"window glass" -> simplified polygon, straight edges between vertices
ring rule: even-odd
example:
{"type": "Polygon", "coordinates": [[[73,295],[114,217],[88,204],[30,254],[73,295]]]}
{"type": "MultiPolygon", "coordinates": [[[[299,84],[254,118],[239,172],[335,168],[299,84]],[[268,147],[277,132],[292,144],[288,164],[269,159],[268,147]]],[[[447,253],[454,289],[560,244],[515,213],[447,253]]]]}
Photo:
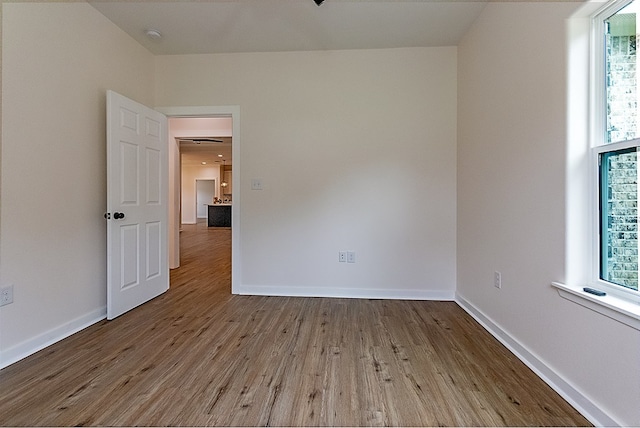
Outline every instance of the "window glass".
{"type": "Polygon", "coordinates": [[[626,149],[608,152],[600,154],[600,244],[601,248],[600,279],[634,290],[638,290],[638,184],[637,148],[633,147],[626,149]]]}
{"type": "Polygon", "coordinates": [[[605,53],[606,101],[607,105],[606,114],[606,143],[612,143],[630,140],[640,137],[638,133],[638,89],[636,75],[637,62],[636,57],[636,14],[637,4],[633,2],[604,21],[605,37],[605,53]]]}

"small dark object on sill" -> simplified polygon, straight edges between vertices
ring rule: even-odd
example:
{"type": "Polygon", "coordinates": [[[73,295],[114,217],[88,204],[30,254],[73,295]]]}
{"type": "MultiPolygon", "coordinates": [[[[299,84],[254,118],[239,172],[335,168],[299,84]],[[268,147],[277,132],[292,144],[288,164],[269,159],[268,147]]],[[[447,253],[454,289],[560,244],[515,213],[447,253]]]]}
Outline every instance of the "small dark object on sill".
{"type": "Polygon", "coordinates": [[[606,296],[606,293],[602,291],[587,287],[584,287],[583,290],[584,291],[591,294],[602,297],[602,296],[606,296]]]}

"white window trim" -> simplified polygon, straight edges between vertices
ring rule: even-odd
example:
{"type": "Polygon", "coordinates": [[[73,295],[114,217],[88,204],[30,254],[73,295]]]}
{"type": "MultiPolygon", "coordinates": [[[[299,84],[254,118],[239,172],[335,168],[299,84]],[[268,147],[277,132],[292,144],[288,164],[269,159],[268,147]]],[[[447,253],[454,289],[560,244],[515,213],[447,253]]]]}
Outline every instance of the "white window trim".
{"type": "Polygon", "coordinates": [[[600,82],[604,82],[604,55],[598,57],[595,52],[604,52],[604,20],[633,1],[631,0],[610,2],[590,15],[589,58],[589,69],[590,75],[588,88],[589,92],[588,134],[589,138],[588,163],[588,171],[589,190],[588,200],[589,208],[587,212],[588,218],[590,242],[589,278],[584,278],[583,284],[554,282],[550,285],[556,288],[560,296],[634,328],[640,331],[640,293],[600,280],[599,203],[599,173],[598,158],[601,153],[640,146],[640,139],[608,144],[604,144],[606,133],[603,109],[606,98],[606,90],[600,82]],[[606,292],[606,296],[600,297],[584,291],[584,287],[594,288],[606,292]]]}

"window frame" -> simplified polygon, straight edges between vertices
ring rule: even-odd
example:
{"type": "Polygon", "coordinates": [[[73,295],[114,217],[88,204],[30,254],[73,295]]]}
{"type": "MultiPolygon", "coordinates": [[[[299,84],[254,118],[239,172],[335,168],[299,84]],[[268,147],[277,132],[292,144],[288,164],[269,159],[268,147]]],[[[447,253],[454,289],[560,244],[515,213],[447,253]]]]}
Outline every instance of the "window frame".
{"type": "Polygon", "coordinates": [[[640,151],[640,138],[612,143],[607,143],[606,129],[607,123],[606,111],[607,103],[607,93],[605,68],[606,64],[606,44],[604,35],[605,25],[604,21],[612,16],[633,2],[635,0],[614,0],[603,7],[594,14],[591,21],[590,77],[590,125],[589,134],[591,175],[590,179],[592,216],[592,269],[589,286],[602,290],[616,297],[640,305],[640,292],[605,280],[600,278],[602,258],[601,214],[600,157],[604,153],[636,148],[640,151]]]}

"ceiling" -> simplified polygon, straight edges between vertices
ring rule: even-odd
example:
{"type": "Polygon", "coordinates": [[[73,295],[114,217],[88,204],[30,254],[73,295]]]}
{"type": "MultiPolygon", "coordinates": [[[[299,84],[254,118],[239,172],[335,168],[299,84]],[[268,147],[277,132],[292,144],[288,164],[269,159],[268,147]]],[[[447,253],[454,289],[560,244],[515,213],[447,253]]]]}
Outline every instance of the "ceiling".
{"type": "Polygon", "coordinates": [[[326,0],[318,7],[313,0],[217,0],[101,1],[89,0],[90,4],[155,55],[328,50],[446,46],[455,46],[479,14],[486,2],[478,0],[464,1],[448,0],[326,0]],[[159,40],[150,39],[144,32],[153,28],[163,35],[159,40]]]}
{"type": "Polygon", "coordinates": [[[221,164],[232,165],[232,117],[168,117],[169,135],[177,140],[180,148],[182,166],[202,166],[202,161],[208,165],[221,164]],[[215,142],[205,140],[208,139],[215,139],[215,142]]]}
{"type": "Polygon", "coordinates": [[[180,142],[181,163],[184,166],[201,166],[203,161],[208,165],[223,164],[228,165],[232,165],[232,137],[215,137],[223,143],[199,144],[195,144],[191,142],[183,141],[180,142]]]}

